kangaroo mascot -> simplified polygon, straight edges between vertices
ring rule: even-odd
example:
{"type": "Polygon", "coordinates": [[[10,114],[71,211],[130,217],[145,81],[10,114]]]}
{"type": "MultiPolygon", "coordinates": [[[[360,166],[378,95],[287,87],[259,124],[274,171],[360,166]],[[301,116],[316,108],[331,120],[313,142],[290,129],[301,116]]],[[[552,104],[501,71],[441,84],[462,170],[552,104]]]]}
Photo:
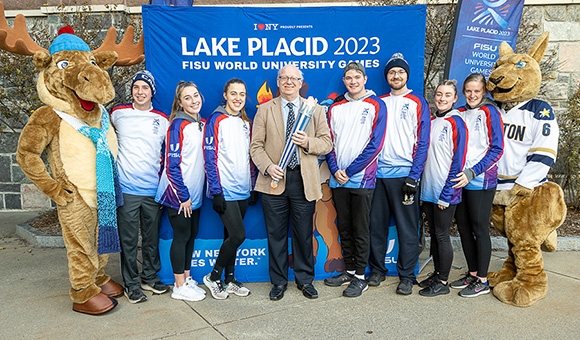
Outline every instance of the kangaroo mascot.
{"type": "Polygon", "coordinates": [[[488,273],[489,283],[493,290],[493,294],[502,302],[521,307],[529,306],[546,296],[548,287],[547,277],[543,267],[542,249],[550,251],[556,251],[556,230],[564,221],[567,210],[562,190],[557,184],[547,181],[547,173],[556,160],[557,153],[559,130],[555,115],[549,104],[536,98],[542,81],[539,65],[547,46],[549,33],[545,32],[538,39],[527,54],[515,54],[509,45],[504,41],[500,46],[498,59],[488,79],[487,88],[494,99],[501,104],[500,110],[504,127],[504,153],[498,164],[498,190],[494,199],[491,219],[497,230],[508,239],[508,257],[499,271],[488,273]]]}
{"type": "Polygon", "coordinates": [[[118,183],[115,162],[117,151],[117,138],[109,123],[109,116],[103,105],[114,99],[114,89],[106,69],[114,65],[132,65],[143,60],[143,40],[134,46],[132,27],[119,45],[115,44],[116,32],[111,28],[99,50],[91,51],[86,43],[74,34],[70,27],[61,29],[58,36],[47,50],[37,45],[28,34],[23,15],[17,15],[13,28],[8,27],[4,14],[3,5],[0,1],[0,48],[16,54],[33,55],[34,65],[39,72],[37,83],[38,95],[45,105],[34,112],[21,132],[16,157],[21,169],[34,184],[56,203],[68,260],[71,297],[74,311],[93,315],[102,314],[114,308],[118,304],[114,298],[123,294],[123,288],[104,273],[109,254],[120,251],[116,219],[116,207],[122,203],[122,197],[118,183]],[[46,150],[51,171],[48,172],[40,155],[46,150]],[[129,54],[139,56],[132,59],[129,54]]]}

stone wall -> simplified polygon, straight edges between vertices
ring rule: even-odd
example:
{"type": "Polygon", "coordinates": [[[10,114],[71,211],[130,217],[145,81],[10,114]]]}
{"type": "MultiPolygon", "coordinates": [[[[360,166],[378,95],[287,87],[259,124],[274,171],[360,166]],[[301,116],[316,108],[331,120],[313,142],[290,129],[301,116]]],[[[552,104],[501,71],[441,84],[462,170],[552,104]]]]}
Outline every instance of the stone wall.
{"type": "MultiPolygon", "coordinates": [[[[527,5],[528,10],[526,15],[532,20],[540,25],[540,32],[550,31],[549,45],[547,55],[553,50],[556,66],[555,71],[548,74],[545,78],[544,92],[543,99],[549,102],[558,114],[567,109],[567,98],[580,86],[580,4],[556,5],[542,5],[535,2],[531,6],[527,5]]],[[[16,162],[14,153],[16,149],[19,134],[8,132],[0,132],[0,210],[27,209],[48,209],[55,204],[36,189],[21,171],[16,162]]],[[[47,20],[52,31],[58,24],[58,19],[56,15],[48,15],[47,20]]],[[[127,0],[123,2],[130,7],[144,0],[127,0]]],[[[116,14],[111,17],[113,21],[122,19],[123,14],[116,14]]],[[[98,0],[94,2],[108,3],[104,0],[98,0]]],[[[38,0],[28,0],[29,4],[38,0]]],[[[232,2],[230,1],[218,1],[219,3],[232,2]]],[[[303,1],[290,1],[295,4],[303,1]]],[[[51,2],[60,2],[55,0],[51,2]]]]}

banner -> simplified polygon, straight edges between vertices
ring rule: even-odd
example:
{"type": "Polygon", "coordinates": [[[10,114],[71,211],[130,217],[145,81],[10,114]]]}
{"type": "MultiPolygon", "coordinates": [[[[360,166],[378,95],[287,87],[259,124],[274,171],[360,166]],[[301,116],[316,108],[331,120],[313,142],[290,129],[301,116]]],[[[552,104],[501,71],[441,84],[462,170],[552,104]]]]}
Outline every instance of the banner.
{"type": "MultiPolygon", "coordinates": [[[[524,5],[524,0],[459,0],[456,10],[455,25],[450,38],[447,63],[446,62],[445,79],[457,79],[457,88],[461,91],[464,79],[471,73],[482,73],[487,79],[499,55],[499,45],[505,40],[515,50],[520,22],[524,5]]],[[[461,106],[465,104],[464,97],[460,95],[456,106],[461,106]]]]}
{"type": "MultiPolygon", "coordinates": [[[[153,100],[153,106],[169,114],[177,84],[180,80],[195,81],[204,99],[201,115],[206,118],[222,103],[223,85],[233,77],[244,80],[248,89],[246,109],[252,119],[258,106],[276,96],[277,88],[276,81],[278,69],[291,62],[304,72],[304,84],[300,92],[303,97],[312,96],[328,106],[337,95],[346,92],[342,81],[344,65],[355,59],[365,66],[368,79],[366,87],[380,95],[391,92],[382,72],[386,63],[395,52],[403,53],[410,66],[411,72],[408,86],[419,93],[423,93],[423,74],[426,6],[419,6],[271,8],[179,7],[142,6],[145,45],[146,67],[156,78],[157,92],[153,100]],[[405,30],[401,29],[401,23],[405,23],[405,30]]],[[[332,276],[344,268],[335,220],[336,215],[328,182],[329,174],[326,162],[321,162],[321,179],[324,197],[317,202],[314,220],[314,250],[316,257],[316,280],[332,276]]],[[[269,281],[267,240],[261,205],[248,207],[244,222],[246,230],[246,240],[238,250],[235,276],[241,281],[269,281]]],[[[191,271],[193,277],[200,283],[203,276],[211,271],[223,240],[223,225],[217,213],[213,212],[211,201],[205,198],[202,206],[199,233],[196,239],[191,271]]],[[[173,283],[169,252],[173,235],[169,221],[164,217],[160,234],[160,252],[162,261],[161,280],[166,283],[173,283]]],[[[391,220],[388,251],[385,260],[390,275],[397,275],[396,262],[398,251],[395,226],[391,220]]],[[[295,279],[290,269],[289,280],[295,279]]]]}

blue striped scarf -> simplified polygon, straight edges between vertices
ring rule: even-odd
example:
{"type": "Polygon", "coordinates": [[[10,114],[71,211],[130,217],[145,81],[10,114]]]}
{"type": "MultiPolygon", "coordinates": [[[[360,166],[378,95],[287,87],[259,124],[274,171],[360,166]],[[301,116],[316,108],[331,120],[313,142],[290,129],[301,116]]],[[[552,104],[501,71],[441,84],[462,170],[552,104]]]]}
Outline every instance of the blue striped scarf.
{"type": "Polygon", "coordinates": [[[101,104],[102,117],[101,118],[101,129],[89,127],[87,124],[68,114],[55,110],[56,113],[79,132],[90,139],[96,147],[96,172],[97,194],[98,228],[98,254],[104,254],[117,252],[121,251],[117,226],[117,220],[116,207],[123,205],[122,191],[119,183],[117,170],[114,158],[109,148],[106,136],[109,128],[109,115],[101,104]]]}

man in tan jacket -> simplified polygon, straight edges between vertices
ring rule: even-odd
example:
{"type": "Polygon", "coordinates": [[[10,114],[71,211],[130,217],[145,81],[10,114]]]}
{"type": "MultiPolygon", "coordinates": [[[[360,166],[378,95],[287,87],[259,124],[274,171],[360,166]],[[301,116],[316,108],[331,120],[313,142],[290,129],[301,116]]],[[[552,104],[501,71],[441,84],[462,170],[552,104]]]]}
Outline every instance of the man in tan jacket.
{"type": "Polygon", "coordinates": [[[296,66],[288,64],[278,72],[277,83],[281,95],[260,106],[254,120],[250,153],[253,161],[259,170],[255,190],[262,193],[262,203],[268,237],[269,263],[269,273],[273,286],[270,292],[270,300],[279,300],[283,298],[288,282],[288,225],[291,220],[291,231],[295,278],[298,287],[308,299],[318,298],[318,293],[312,284],[314,278],[313,233],[313,217],[316,201],[322,197],[318,161],[318,156],[327,154],[332,148],[330,133],[323,108],[317,105],[311,121],[304,132],[297,132],[290,136],[294,123],[297,119],[300,108],[304,99],[298,95],[303,82],[303,74],[296,66]],[[293,143],[297,145],[296,151],[291,157],[285,170],[278,166],[287,138],[291,138],[293,143]],[[272,180],[278,181],[277,188],[271,188],[272,180]]]}

